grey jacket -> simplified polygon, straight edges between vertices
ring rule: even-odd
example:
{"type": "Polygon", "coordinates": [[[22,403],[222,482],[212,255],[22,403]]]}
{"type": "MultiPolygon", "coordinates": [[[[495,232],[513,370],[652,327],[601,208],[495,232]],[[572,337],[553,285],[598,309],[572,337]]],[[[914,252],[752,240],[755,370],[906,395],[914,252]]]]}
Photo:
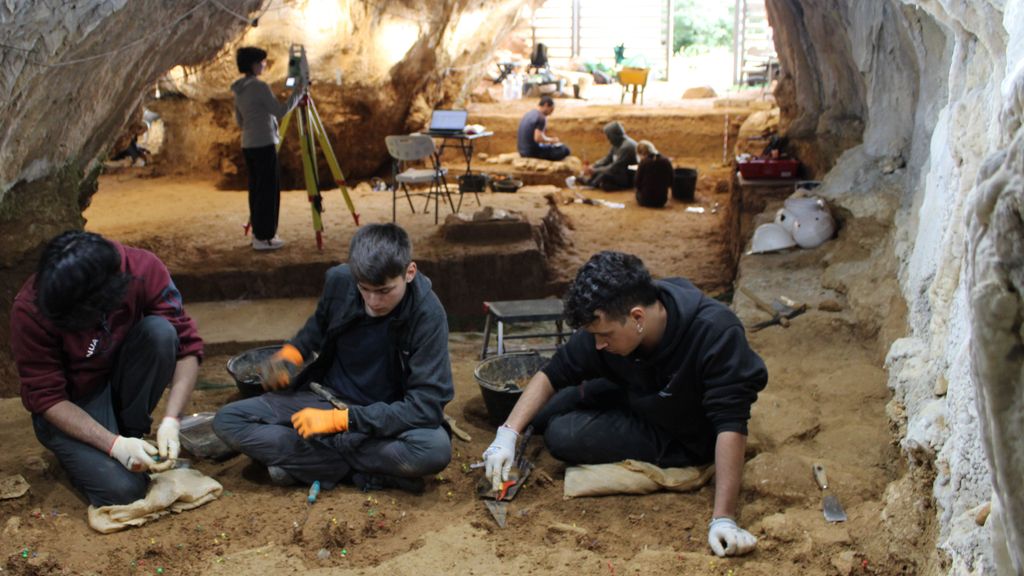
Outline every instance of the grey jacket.
{"type": "MultiPolygon", "coordinates": [[[[404,392],[403,399],[389,404],[381,402],[363,406],[349,405],[349,430],[375,437],[393,437],[410,429],[442,427],[444,406],[453,398],[454,392],[448,348],[448,329],[446,312],[432,289],[430,280],[419,272],[409,287],[389,328],[389,349],[380,351],[381,362],[388,362],[388,372],[398,379],[404,392]]],[[[328,270],[323,291],[315,312],[290,343],[298,348],[304,358],[310,358],[315,351],[320,356],[297,377],[296,386],[303,389],[309,381],[322,381],[334,360],[337,337],[364,315],[364,303],[348,265],[343,263],[328,270]]]]}
{"type": "Polygon", "coordinates": [[[622,175],[629,175],[628,165],[637,164],[636,147],[636,142],[626,134],[623,126],[617,121],[612,121],[605,125],[603,129],[608,140],[611,144],[611,148],[606,156],[592,165],[595,174],[612,173],[622,175]]]}
{"type": "Polygon", "coordinates": [[[267,84],[255,76],[245,76],[232,84],[231,89],[235,95],[235,118],[242,131],[242,148],[255,148],[278,144],[280,140],[278,134],[278,123],[285,114],[296,106],[302,94],[300,91],[294,91],[284,104],[279,102],[267,84]]]}

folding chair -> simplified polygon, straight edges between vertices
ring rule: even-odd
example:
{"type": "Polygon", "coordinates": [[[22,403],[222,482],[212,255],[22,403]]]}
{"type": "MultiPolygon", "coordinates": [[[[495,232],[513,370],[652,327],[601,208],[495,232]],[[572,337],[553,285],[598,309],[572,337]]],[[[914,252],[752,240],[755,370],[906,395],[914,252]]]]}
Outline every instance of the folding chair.
{"type": "Polygon", "coordinates": [[[446,182],[447,168],[442,167],[432,137],[422,134],[386,136],[385,140],[388,151],[393,160],[392,181],[393,203],[393,222],[396,221],[397,213],[396,209],[398,190],[400,186],[409,204],[411,211],[415,212],[408,186],[426,184],[430,186],[426,194],[426,202],[423,209],[426,214],[432,196],[435,200],[435,224],[438,224],[439,200],[442,195],[446,197],[449,205],[454,213],[456,209],[446,182]],[[431,168],[418,168],[408,167],[409,163],[423,160],[430,158],[431,168]]]}

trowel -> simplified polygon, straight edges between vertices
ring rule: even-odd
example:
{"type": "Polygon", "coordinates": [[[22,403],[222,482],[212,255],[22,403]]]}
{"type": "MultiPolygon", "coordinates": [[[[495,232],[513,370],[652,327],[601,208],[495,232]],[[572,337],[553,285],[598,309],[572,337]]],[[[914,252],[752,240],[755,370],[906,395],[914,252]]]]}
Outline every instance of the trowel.
{"type": "Polygon", "coordinates": [[[510,472],[508,481],[504,482],[500,490],[496,491],[486,476],[480,478],[477,487],[477,493],[479,497],[485,500],[485,506],[501,529],[505,528],[508,502],[514,498],[529,476],[533,468],[533,463],[526,458],[525,451],[533,435],[533,429],[531,425],[524,433],[521,440],[515,465],[510,472]]]}
{"type": "Polygon", "coordinates": [[[847,516],[837,497],[829,491],[829,486],[824,466],[819,463],[814,463],[812,468],[815,479],[819,487],[823,492],[824,496],[822,506],[825,519],[829,522],[846,522],[847,516]]]}

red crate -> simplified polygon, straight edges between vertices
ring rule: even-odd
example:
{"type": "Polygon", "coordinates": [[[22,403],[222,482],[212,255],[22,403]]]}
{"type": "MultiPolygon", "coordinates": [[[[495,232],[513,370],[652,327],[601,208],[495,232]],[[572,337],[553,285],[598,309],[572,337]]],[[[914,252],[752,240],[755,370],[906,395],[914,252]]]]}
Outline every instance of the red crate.
{"type": "Polygon", "coordinates": [[[752,180],[765,179],[789,179],[798,177],[799,161],[791,159],[769,159],[755,158],[746,162],[738,163],[738,168],[742,176],[746,179],[752,180]]]}

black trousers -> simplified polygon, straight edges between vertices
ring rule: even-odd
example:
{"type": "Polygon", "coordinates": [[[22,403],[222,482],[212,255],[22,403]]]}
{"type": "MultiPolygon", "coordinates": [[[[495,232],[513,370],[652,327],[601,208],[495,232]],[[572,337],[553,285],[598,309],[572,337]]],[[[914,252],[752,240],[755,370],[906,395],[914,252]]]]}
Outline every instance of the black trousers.
{"type": "Polygon", "coordinates": [[[623,172],[598,172],[582,182],[585,185],[601,189],[606,191],[623,190],[632,188],[633,184],[633,175],[628,171],[623,172]]]}
{"type": "Polygon", "coordinates": [[[563,159],[570,155],[570,150],[565,144],[537,144],[529,156],[532,157],[554,161],[558,161],[563,159]]]}
{"type": "Polygon", "coordinates": [[[275,145],[254,148],[242,148],[248,172],[249,206],[253,237],[259,240],[270,240],[277,234],[280,204],[280,171],[275,145]]]}
{"type": "Polygon", "coordinates": [[[600,464],[617,462],[628,459],[640,460],[664,467],[684,467],[703,463],[693,461],[680,442],[647,421],[642,415],[630,410],[626,390],[607,380],[599,379],[587,381],[580,385],[568,387],[557,392],[534,418],[532,424],[538,433],[543,433],[547,448],[554,457],[570,464],[600,464]]]}
{"type": "MultiPolygon", "coordinates": [[[[177,361],[178,339],[176,330],[166,319],[156,316],[147,316],[131,329],[118,354],[118,359],[108,384],[90,396],[74,402],[102,426],[113,433],[128,437],[139,437],[149,432],[152,424],[152,412],[173,375],[177,361]]],[[[39,441],[55,454],[73,486],[83,494],[93,506],[126,504],[145,497],[149,482],[148,473],[132,473],[106,453],[68,436],[49,423],[42,415],[32,415],[34,430],[39,441]]]]}

